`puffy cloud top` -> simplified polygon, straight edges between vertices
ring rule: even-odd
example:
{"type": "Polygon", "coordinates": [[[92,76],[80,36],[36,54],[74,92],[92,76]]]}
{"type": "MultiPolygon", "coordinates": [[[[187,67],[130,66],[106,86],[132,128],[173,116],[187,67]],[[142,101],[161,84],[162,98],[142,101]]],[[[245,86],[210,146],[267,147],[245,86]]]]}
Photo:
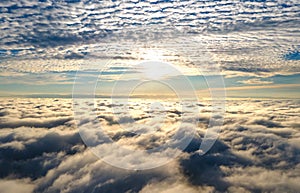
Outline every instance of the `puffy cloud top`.
{"type": "MultiPolygon", "coordinates": [[[[71,103],[70,99],[3,99],[0,105],[1,126],[0,141],[0,187],[8,192],[22,191],[27,192],[108,192],[150,192],[154,190],[158,192],[213,192],[217,191],[224,192],[295,192],[299,190],[300,169],[299,164],[300,155],[299,116],[299,101],[295,100],[229,100],[225,121],[218,140],[210,151],[204,156],[199,156],[197,152],[209,118],[211,110],[208,103],[202,102],[199,117],[199,127],[189,146],[173,161],[159,168],[141,171],[134,171],[118,169],[105,163],[92,154],[81,140],[73,120],[69,119],[72,113],[71,103]],[[42,119],[44,124],[39,123],[42,119]]],[[[131,145],[135,144],[143,148],[147,148],[153,144],[159,145],[167,139],[169,134],[161,134],[161,130],[148,141],[140,135],[128,135],[128,132],[120,132],[118,128],[112,129],[118,123],[110,113],[111,106],[108,102],[98,101],[99,120],[110,127],[109,134],[113,140],[125,145],[131,145]]],[[[169,124],[173,125],[180,120],[180,113],[171,110],[167,112],[169,124]]],[[[149,117],[143,114],[135,114],[135,119],[139,121],[146,121],[149,117]]],[[[133,108],[142,108],[136,104],[133,108]]],[[[81,124],[88,124],[88,120],[81,124]]],[[[138,157],[131,161],[138,161],[138,157]]]]}

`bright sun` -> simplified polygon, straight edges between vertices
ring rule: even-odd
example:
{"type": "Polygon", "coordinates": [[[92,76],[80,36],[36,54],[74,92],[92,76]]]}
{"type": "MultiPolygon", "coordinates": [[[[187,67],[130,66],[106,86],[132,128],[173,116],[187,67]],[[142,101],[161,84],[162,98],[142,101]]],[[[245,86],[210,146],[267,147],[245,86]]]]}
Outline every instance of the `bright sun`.
{"type": "Polygon", "coordinates": [[[164,50],[160,49],[140,49],[138,52],[138,58],[143,60],[150,61],[148,60],[154,61],[152,60],[158,61],[162,61],[166,59],[166,57],[164,55],[164,50]]]}
{"type": "Polygon", "coordinates": [[[143,61],[138,65],[138,67],[141,72],[143,77],[147,79],[154,80],[160,80],[169,76],[176,75],[176,70],[174,70],[174,66],[168,62],[166,61],[170,58],[167,57],[170,57],[165,50],[152,48],[153,49],[149,49],[143,48],[145,49],[139,49],[137,53],[138,58],[143,61]]]}

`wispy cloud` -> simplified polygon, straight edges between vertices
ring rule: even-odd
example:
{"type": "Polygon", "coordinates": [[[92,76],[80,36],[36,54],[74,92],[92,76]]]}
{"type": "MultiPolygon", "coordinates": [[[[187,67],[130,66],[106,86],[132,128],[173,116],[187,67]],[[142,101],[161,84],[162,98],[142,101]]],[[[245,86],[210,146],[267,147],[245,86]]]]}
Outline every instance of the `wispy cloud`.
{"type": "Polygon", "coordinates": [[[274,83],[271,81],[267,81],[256,78],[252,79],[250,79],[241,81],[237,81],[244,84],[248,84],[253,85],[253,84],[257,85],[262,84],[270,84],[274,83]]]}

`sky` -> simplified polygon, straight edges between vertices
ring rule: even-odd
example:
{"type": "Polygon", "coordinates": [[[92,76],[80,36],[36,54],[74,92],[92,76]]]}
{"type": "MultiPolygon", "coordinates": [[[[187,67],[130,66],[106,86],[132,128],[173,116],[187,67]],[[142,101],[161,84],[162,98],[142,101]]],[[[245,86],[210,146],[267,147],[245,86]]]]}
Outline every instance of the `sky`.
{"type": "MultiPolygon", "coordinates": [[[[136,68],[139,63],[150,60],[167,62],[191,82],[200,97],[210,97],[209,92],[207,81],[213,80],[216,76],[224,81],[228,97],[252,97],[299,98],[300,58],[300,32],[299,28],[300,12],[299,0],[283,1],[161,1],[157,0],[141,1],[69,1],[40,1],[18,0],[9,1],[3,0],[0,4],[1,39],[0,44],[0,96],[72,96],[74,83],[84,85],[96,76],[97,87],[94,92],[100,96],[110,96],[113,82],[124,82],[140,80],[146,76],[143,70],[136,68]]],[[[166,72],[160,79],[175,82],[179,75],[166,72]]],[[[160,72],[160,66],[150,69],[155,72],[160,72]]],[[[178,90],[186,87],[176,82],[178,90]]],[[[155,88],[151,92],[159,92],[159,88],[155,88]]],[[[213,88],[221,85],[208,85],[213,88]]]]}
{"type": "Polygon", "coordinates": [[[120,192],[144,193],[213,192],[243,193],[258,192],[296,192],[300,190],[300,97],[300,0],[238,0],[220,1],[198,0],[0,0],[0,192],[48,193],[61,192],[66,193],[99,192],[103,193],[120,192]]]}

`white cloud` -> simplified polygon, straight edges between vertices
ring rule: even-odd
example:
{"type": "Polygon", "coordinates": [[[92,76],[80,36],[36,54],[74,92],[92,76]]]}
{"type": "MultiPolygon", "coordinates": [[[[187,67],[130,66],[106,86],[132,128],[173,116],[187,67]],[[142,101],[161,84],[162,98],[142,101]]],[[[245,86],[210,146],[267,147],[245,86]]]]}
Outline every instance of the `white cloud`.
{"type": "Polygon", "coordinates": [[[31,180],[27,179],[22,179],[24,180],[0,180],[1,193],[10,193],[17,192],[30,193],[32,192],[34,188],[34,184],[33,184],[29,182],[31,180]]]}
{"type": "MultiPolygon", "coordinates": [[[[13,4],[4,3],[2,7],[1,18],[5,18],[1,26],[1,49],[0,56],[4,58],[1,62],[4,71],[11,69],[17,69],[23,72],[37,72],[75,70],[79,67],[75,65],[81,62],[88,54],[88,59],[95,57],[103,59],[114,58],[132,59],[136,58],[136,50],[143,47],[144,42],[158,48],[174,51],[178,55],[191,59],[194,64],[204,71],[211,71],[211,65],[203,63],[204,53],[209,53],[209,61],[213,61],[218,64],[226,75],[236,76],[238,74],[245,73],[249,75],[268,76],[272,74],[299,73],[299,60],[285,60],[284,55],[295,50],[299,50],[299,30],[296,26],[299,18],[299,5],[297,1],[254,2],[241,2],[231,1],[227,2],[177,1],[172,2],[158,1],[151,1],[135,2],[131,1],[99,2],[94,1],[89,3],[85,0],[73,3],[67,3],[63,1],[35,2],[25,0],[21,3],[15,0],[13,4]]],[[[183,71],[185,66],[192,66],[189,62],[183,65],[183,71]]]]}
{"type": "MultiPolygon", "coordinates": [[[[117,190],[121,192],[148,192],[152,190],[169,193],[181,191],[198,192],[212,192],[216,191],[241,192],[264,191],[280,192],[284,191],[293,192],[298,191],[299,171],[299,131],[295,117],[299,117],[299,103],[295,100],[228,100],[226,118],[218,140],[210,151],[204,156],[198,156],[197,151],[206,128],[210,110],[209,102],[201,101],[201,112],[205,113],[200,116],[201,126],[185,151],[166,165],[151,170],[137,171],[124,170],[113,167],[99,159],[89,149],[85,147],[78,134],[78,130],[74,126],[74,122],[62,122],[52,127],[45,125],[49,119],[58,120],[62,117],[69,117],[71,112],[71,101],[67,99],[3,99],[0,105],[2,109],[0,114],[6,125],[11,125],[15,128],[1,128],[0,147],[1,155],[0,160],[1,180],[0,185],[1,189],[6,187],[19,188],[18,183],[23,185],[27,191],[44,192],[90,192],[94,191],[107,192],[117,190]],[[31,128],[26,121],[18,121],[30,117],[31,128]],[[46,120],[41,128],[38,120],[46,120]]],[[[132,135],[117,126],[116,119],[110,111],[111,106],[108,100],[99,100],[97,107],[102,110],[98,118],[102,120],[102,126],[107,126],[106,131],[110,131],[109,136],[122,145],[143,149],[163,144],[171,136],[173,132],[164,133],[164,130],[160,130],[149,136],[132,135]]],[[[111,144],[103,144],[102,149],[102,156],[116,158],[118,152],[121,156],[115,161],[121,164],[134,164],[140,162],[146,164],[158,162],[166,157],[165,155],[174,153],[170,149],[151,159],[137,152],[129,156],[115,150],[111,144]]],[[[148,104],[144,102],[135,101],[132,107],[136,112],[132,114],[139,123],[151,118],[141,111],[148,104]]],[[[169,110],[168,114],[176,117],[166,122],[175,126],[180,114],[169,110]]],[[[165,101],[165,105],[172,107],[170,103],[165,101]]],[[[7,188],[8,193],[16,191],[7,188]]],[[[94,119],[87,119],[86,124],[94,119]]]]}
{"type": "Polygon", "coordinates": [[[256,78],[252,79],[250,79],[242,81],[237,81],[242,83],[245,84],[271,84],[274,82],[270,81],[266,81],[256,78]]]}

